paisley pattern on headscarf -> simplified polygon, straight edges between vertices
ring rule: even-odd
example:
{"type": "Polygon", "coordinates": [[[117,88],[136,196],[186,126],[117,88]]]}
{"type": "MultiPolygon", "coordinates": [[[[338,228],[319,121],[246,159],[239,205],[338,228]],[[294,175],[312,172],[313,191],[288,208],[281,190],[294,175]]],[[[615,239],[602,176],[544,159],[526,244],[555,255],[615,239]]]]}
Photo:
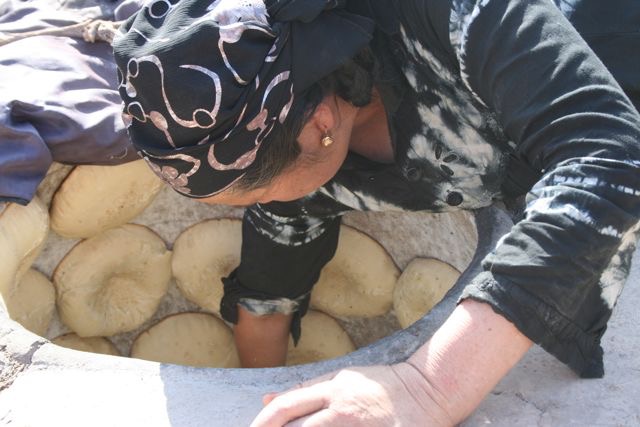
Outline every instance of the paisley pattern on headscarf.
{"type": "Polygon", "coordinates": [[[321,0],[306,1],[218,0],[154,0],[124,23],[113,45],[118,71],[118,90],[124,101],[123,114],[133,143],[154,172],[179,192],[190,197],[207,197],[228,189],[258,157],[260,149],[281,131],[296,95],[318,79],[331,72],[369,43],[373,26],[368,20],[342,11],[324,12],[328,8],[335,8],[340,2],[321,0]],[[318,40],[322,31],[333,35],[318,40]],[[316,62],[318,57],[331,59],[316,62]]]}

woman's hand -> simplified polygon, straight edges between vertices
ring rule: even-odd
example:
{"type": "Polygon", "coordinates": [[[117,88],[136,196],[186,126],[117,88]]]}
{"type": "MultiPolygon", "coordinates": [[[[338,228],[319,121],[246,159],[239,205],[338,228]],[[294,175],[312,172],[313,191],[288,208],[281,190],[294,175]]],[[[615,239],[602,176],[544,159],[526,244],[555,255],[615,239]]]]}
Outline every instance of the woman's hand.
{"type": "Polygon", "coordinates": [[[395,365],[348,369],[316,379],[294,390],[278,395],[270,395],[265,398],[266,406],[254,421],[253,427],[340,425],[338,426],[373,426],[404,425],[411,426],[454,425],[465,419],[498,382],[530,348],[532,342],[511,323],[484,303],[468,299],[459,304],[447,320],[426,344],[421,347],[407,362],[395,365]]]}
{"type": "Polygon", "coordinates": [[[265,395],[264,402],[266,406],[252,423],[252,427],[301,426],[357,426],[370,427],[395,425],[412,426],[445,426],[455,424],[443,408],[444,396],[434,389],[418,370],[408,363],[402,363],[391,366],[378,366],[347,369],[321,377],[292,390],[279,394],[265,395]]]}

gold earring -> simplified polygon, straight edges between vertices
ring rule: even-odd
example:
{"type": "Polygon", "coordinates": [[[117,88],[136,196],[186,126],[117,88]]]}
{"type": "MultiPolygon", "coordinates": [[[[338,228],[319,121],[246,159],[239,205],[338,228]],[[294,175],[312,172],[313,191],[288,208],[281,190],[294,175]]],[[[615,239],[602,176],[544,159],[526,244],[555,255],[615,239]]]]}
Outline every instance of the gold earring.
{"type": "Polygon", "coordinates": [[[321,144],[325,147],[328,147],[334,143],[334,139],[332,138],[328,132],[327,131],[321,140],[321,144]]]}

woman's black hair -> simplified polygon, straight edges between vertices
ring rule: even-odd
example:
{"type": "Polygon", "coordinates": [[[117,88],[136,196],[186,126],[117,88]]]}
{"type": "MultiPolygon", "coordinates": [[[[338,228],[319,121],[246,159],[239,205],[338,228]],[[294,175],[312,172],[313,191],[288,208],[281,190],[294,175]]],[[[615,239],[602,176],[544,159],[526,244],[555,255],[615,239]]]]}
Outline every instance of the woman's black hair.
{"type": "Polygon", "coordinates": [[[301,152],[297,139],[304,125],[320,103],[327,95],[334,94],[357,107],[366,106],[371,100],[374,77],[374,63],[371,50],[367,47],[336,70],[311,86],[295,98],[283,127],[284,130],[272,135],[273,139],[259,154],[255,162],[248,168],[240,180],[233,187],[243,191],[247,191],[268,185],[276,177],[296,161],[301,152]]]}

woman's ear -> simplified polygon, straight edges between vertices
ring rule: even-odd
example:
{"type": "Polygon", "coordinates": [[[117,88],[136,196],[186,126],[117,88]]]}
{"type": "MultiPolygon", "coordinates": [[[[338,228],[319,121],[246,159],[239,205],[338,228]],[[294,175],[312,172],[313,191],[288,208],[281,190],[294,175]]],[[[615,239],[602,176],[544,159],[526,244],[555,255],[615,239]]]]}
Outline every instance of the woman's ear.
{"type": "Polygon", "coordinates": [[[351,134],[359,108],[354,106],[350,103],[334,95],[331,95],[324,98],[318,105],[307,122],[303,127],[298,139],[303,154],[314,155],[318,155],[325,156],[332,153],[342,153],[346,155],[351,141],[351,134]],[[323,142],[323,137],[330,136],[329,142],[323,142]]]}
{"type": "Polygon", "coordinates": [[[303,127],[298,139],[302,152],[309,154],[314,153],[321,148],[321,141],[324,136],[331,133],[336,125],[336,111],[327,103],[331,100],[325,98],[316,108],[303,127]]]}
{"type": "Polygon", "coordinates": [[[328,98],[325,98],[316,108],[309,120],[308,123],[313,122],[321,134],[325,134],[333,129],[336,125],[336,113],[335,108],[331,108],[330,104],[328,103],[332,101],[328,98]]]}

